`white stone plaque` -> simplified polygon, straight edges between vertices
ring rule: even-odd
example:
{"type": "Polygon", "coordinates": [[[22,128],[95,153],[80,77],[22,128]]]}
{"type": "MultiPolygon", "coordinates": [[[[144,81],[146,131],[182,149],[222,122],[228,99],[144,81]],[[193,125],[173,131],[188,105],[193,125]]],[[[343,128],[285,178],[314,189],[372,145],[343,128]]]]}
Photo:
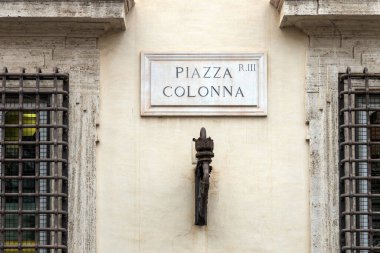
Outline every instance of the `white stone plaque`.
{"type": "Polygon", "coordinates": [[[265,116],[267,112],[267,66],[265,53],[142,53],[141,58],[141,116],[265,116]]]}

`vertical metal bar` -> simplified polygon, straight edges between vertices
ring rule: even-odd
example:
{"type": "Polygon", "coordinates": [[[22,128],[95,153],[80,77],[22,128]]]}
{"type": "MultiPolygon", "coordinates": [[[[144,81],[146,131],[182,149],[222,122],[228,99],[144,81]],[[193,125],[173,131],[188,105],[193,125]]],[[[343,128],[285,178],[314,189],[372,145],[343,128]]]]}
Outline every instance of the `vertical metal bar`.
{"type": "MultiPolygon", "coordinates": [[[[355,131],[356,141],[361,143],[361,145],[355,145],[356,155],[355,153],[355,158],[363,160],[362,162],[358,162],[356,167],[358,176],[364,177],[364,178],[356,180],[356,193],[363,195],[356,198],[357,204],[357,209],[360,213],[357,217],[357,228],[363,230],[357,233],[358,237],[357,244],[361,247],[368,247],[368,182],[367,178],[368,172],[368,166],[367,141],[368,133],[369,135],[368,123],[366,120],[366,113],[368,110],[368,105],[365,99],[366,97],[360,96],[355,99],[355,109],[359,109],[361,110],[356,112],[356,119],[355,123],[365,127],[356,128],[355,131]]],[[[362,253],[368,253],[368,250],[363,250],[362,253]]]]}
{"type": "MultiPolygon", "coordinates": [[[[47,210],[53,210],[53,205],[52,201],[51,201],[53,197],[47,195],[46,200],[46,205],[47,210]]],[[[47,236],[46,241],[47,245],[52,245],[52,240],[53,236],[51,231],[45,232],[46,236],[47,236]]],[[[46,165],[46,172],[48,176],[52,176],[53,174],[52,169],[51,162],[47,162],[46,165]]],[[[51,221],[51,216],[50,214],[46,216],[46,227],[47,227],[51,228],[52,224],[54,225],[52,219],[51,221]]],[[[51,158],[52,154],[51,146],[50,144],[46,146],[47,148],[45,156],[45,158],[51,158]]],[[[50,193],[51,193],[53,188],[51,184],[51,180],[49,179],[47,180],[46,181],[46,191],[50,193]]],[[[52,120],[51,112],[47,112],[47,117],[44,121],[45,124],[51,124],[52,120]]],[[[51,141],[52,139],[52,135],[50,129],[46,128],[45,127],[46,135],[47,135],[45,139],[51,141]]],[[[50,92],[48,99],[49,107],[52,107],[53,102],[53,98],[51,93],[50,92]]],[[[42,253],[46,253],[46,249],[45,251],[42,253]]],[[[51,250],[49,250],[49,253],[51,253],[51,250]]]]}
{"type": "MultiPolygon", "coordinates": [[[[342,229],[346,227],[346,223],[345,218],[347,217],[342,214],[346,210],[344,198],[340,196],[339,203],[339,218],[340,222],[339,225],[340,237],[339,235],[340,241],[340,247],[341,245],[340,252],[342,253],[344,252],[342,248],[342,246],[346,240],[346,233],[341,233],[342,229]]],[[[339,98],[339,125],[343,125],[344,123],[345,117],[345,113],[344,112],[340,112],[343,107],[344,109],[345,95],[340,95],[339,98]]],[[[345,176],[345,164],[341,162],[340,161],[339,167],[339,177],[340,179],[345,176]]],[[[339,145],[339,161],[343,160],[345,157],[345,146],[339,145]]],[[[344,129],[340,127],[339,132],[339,143],[344,142],[345,140],[345,136],[344,129]]],[[[344,80],[339,80],[339,82],[338,93],[339,93],[344,90],[344,80]]],[[[340,190],[346,190],[345,188],[346,180],[340,180],[340,190]]]]}
{"type": "MultiPolygon", "coordinates": [[[[18,183],[18,212],[19,210],[18,217],[18,253],[22,253],[22,230],[21,230],[23,226],[22,221],[23,216],[22,214],[23,206],[22,187],[23,189],[22,174],[23,164],[21,160],[23,156],[23,148],[21,144],[20,143],[22,142],[23,130],[22,126],[23,124],[23,82],[24,80],[23,75],[20,75],[19,82],[19,99],[18,103],[19,108],[18,113],[18,143],[19,141],[18,150],[18,157],[20,160],[18,163],[18,170],[19,168],[18,175],[19,176],[18,183]]],[[[25,73],[25,69],[21,69],[21,73],[25,73]]]]}
{"type": "MultiPolygon", "coordinates": [[[[352,176],[354,175],[352,162],[350,160],[349,165],[349,174],[350,178],[349,187],[349,191],[350,213],[350,238],[351,248],[355,247],[354,238],[355,233],[354,231],[355,227],[354,226],[354,217],[352,213],[353,213],[354,209],[354,196],[353,198],[354,190],[353,181],[352,176]]],[[[353,140],[352,137],[352,130],[351,126],[352,122],[352,110],[348,109],[348,141],[350,142],[349,149],[349,156],[351,159],[353,154],[352,149],[352,144],[351,144],[353,140]]],[[[347,77],[348,88],[348,104],[349,108],[351,108],[352,104],[352,95],[351,90],[352,92],[352,86],[350,74],[351,74],[351,70],[349,67],[347,70],[348,78],[347,77]]]]}
{"type": "MultiPolygon", "coordinates": [[[[5,236],[5,212],[5,200],[5,196],[1,196],[1,208],[2,210],[0,224],[1,222],[0,241],[0,252],[4,252],[5,236]]],[[[2,125],[4,122],[4,115],[5,99],[6,81],[6,77],[5,74],[2,78],[1,97],[1,115],[0,115],[2,125]]],[[[1,153],[0,153],[2,161],[1,164],[1,176],[5,176],[5,168],[3,160],[4,160],[5,147],[3,143],[1,146],[1,153]]],[[[1,180],[1,192],[5,194],[5,180],[1,180]]],[[[1,141],[4,141],[4,129],[1,129],[1,141]]],[[[4,74],[8,72],[6,67],[2,70],[4,74]]]]}
{"type": "MultiPolygon", "coordinates": [[[[40,88],[40,77],[38,74],[36,77],[35,111],[36,115],[36,123],[35,121],[36,135],[35,139],[36,143],[35,148],[36,157],[35,155],[36,160],[35,165],[35,174],[36,178],[35,183],[35,190],[36,196],[35,198],[36,206],[35,225],[37,229],[35,235],[35,247],[38,253],[39,253],[40,237],[41,232],[40,231],[40,206],[41,204],[40,199],[41,201],[40,194],[40,178],[39,180],[40,172],[40,126],[39,128],[40,120],[40,92],[39,94],[40,88]]],[[[37,69],[37,74],[41,73],[41,69],[37,69]]]]}
{"type": "MultiPolygon", "coordinates": [[[[58,130],[57,126],[58,122],[58,87],[57,76],[58,75],[54,74],[54,96],[53,94],[54,100],[54,116],[53,121],[54,127],[53,131],[54,145],[54,212],[54,244],[55,248],[53,252],[58,253],[58,223],[59,225],[58,216],[58,210],[59,206],[58,199],[59,201],[58,194],[58,161],[57,162],[58,156],[58,130]]],[[[58,71],[55,67],[54,72],[54,73],[58,73],[58,71]]]]}
{"type": "MultiPolygon", "coordinates": [[[[45,162],[41,163],[41,169],[41,174],[45,176],[49,176],[53,173],[50,172],[50,163],[45,162]]],[[[41,150],[40,154],[40,158],[50,158],[50,152],[48,148],[50,145],[43,144],[45,145],[40,146],[41,150]],[[41,151],[43,146],[43,152],[41,151]]],[[[48,111],[40,111],[41,115],[40,120],[40,124],[48,124],[49,121],[50,123],[48,111]],[[41,116],[44,115],[44,117],[41,116]]],[[[46,128],[40,129],[41,132],[40,137],[40,141],[50,141],[49,133],[46,128]]],[[[40,207],[44,210],[50,210],[49,201],[50,203],[50,197],[45,196],[41,198],[43,202],[40,207]]],[[[43,245],[50,244],[50,232],[42,231],[40,236],[44,238],[43,245]]],[[[42,217],[44,218],[40,225],[44,228],[50,227],[49,219],[47,214],[43,214],[42,217]]],[[[44,179],[40,189],[46,192],[50,192],[49,181],[50,180],[44,179]]],[[[46,248],[39,250],[41,251],[37,253],[47,253],[47,249],[46,248]]],[[[50,102],[46,100],[45,106],[50,106],[50,102]]],[[[48,99],[51,99],[50,95],[48,99]]]]}
{"type": "MultiPolygon", "coordinates": [[[[62,103],[62,107],[67,109],[67,110],[63,112],[63,125],[65,125],[68,127],[65,129],[63,129],[63,134],[62,139],[63,143],[64,141],[68,142],[69,128],[69,117],[68,113],[69,109],[69,95],[63,95],[62,103]]],[[[68,157],[69,147],[68,145],[63,145],[62,150],[62,159],[68,161],[68,157]]],[[[63,85],[62,89],[69,94],[69,78],[64,77],[63,81],[63,85]]],[[[68,163],[62,163],[62,176],[63,176],[67,178],[68,176],[68,163]]],[[[62,220],[62,227],[67,231],[68,217],[63,215],[62,220]]],[[[62,204],[62,210],[69,212],[68,211],[68,200],[66,196],[62,204]]],[[[67,180],[63,180],[62,191],[62,192],[67,194],[68,192],[67,180]]],[[[67,233],[68,232],[62,234],[62,245],[67,245],[67,233]]],[[[63,250],[64,253],[68,252],[65,250],[63,250]]]]}
{"type": "MultiPolygon", "coordinates": [[[[366,95],[365,99],[366,109],[366,123],[368,127],[366,133],[367,131],[367,160],[371,160],[371,144],[370,146],[371,138],[371,128],[369,128],[370,124],[371,124],[370,119],[370,113],[369,109],[370,101],[370,95],[368,73],[368,69],[366,68],[364,69],[365,79],[365,87],[366,95]]],[[[370,196],[367,198],[368,204],[368,209],[367,207],[368,213],[367,218],[368,222],[369,236],[369,246],[373,246],[373,235],[372,228],[373,230],[372,221],[372,198],[370,197],[371,193],[371,184],[372,164],[369,162],[367,162],[367,177],[368,175],[367,184],[367,194],[370,196]]],[[[371,249],[370,252],[374,252],[371,249]]]]}

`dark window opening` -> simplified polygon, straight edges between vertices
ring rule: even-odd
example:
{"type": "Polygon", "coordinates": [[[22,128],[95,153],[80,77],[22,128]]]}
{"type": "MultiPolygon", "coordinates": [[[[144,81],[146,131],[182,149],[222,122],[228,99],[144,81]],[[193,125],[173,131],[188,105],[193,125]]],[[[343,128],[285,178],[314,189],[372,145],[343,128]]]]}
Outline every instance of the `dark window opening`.
{"type": "Polygon", "coordinates": [[[67,201],[68,151],[68,75],[57,73],[47,74],[39,72],[34,74],[18,73],[8,73],[4,71],[0,76],[0,94],[1,98],[0,111],[0,252],[9,253],[67,253],[67,201]]]}

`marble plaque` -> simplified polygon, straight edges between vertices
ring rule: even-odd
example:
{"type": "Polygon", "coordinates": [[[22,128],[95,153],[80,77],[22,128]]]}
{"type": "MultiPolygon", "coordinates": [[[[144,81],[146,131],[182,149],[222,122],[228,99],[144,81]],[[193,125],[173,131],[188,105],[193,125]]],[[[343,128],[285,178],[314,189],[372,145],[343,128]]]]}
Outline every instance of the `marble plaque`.
{"type": "Polygon", "coordinates": [[[267,66],[265,53],[141,53],[141,116],[265,116],[267,112],[267,66]]]}

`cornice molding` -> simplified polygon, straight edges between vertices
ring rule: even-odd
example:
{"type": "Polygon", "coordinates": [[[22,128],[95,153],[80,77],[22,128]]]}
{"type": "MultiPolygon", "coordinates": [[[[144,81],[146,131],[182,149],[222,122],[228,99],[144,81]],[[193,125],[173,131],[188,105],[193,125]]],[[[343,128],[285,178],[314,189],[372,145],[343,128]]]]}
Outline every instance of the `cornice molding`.
{"type": "Polygon", "coordinates": [[[0,35],[16,35],[49,36],[53,35],[64,36],[97,37],[109,32],[121,31],[125,30],[125,17],[135,4],[133,0],[70,0],[53,1],[29,0],[11,0],[13,1],[2,0],[0,3],[0,35]]]}
{"type": "Polygon", "coordinates": [[[284,2],[284,0],[270,0],[270,2],[280,13],[283,4],[284,2]]]}
{"type": "Polygon", "coordinates": [[[342,35],[353,35],[380,36],[380,6],[377,1],[368,0],[287,0],[271,0],[272,5],[280,11],[280,28],[291,27],[295,27],[299,29],[303,32],[309,35],[323,35],[327,36],[342,35]]]}

